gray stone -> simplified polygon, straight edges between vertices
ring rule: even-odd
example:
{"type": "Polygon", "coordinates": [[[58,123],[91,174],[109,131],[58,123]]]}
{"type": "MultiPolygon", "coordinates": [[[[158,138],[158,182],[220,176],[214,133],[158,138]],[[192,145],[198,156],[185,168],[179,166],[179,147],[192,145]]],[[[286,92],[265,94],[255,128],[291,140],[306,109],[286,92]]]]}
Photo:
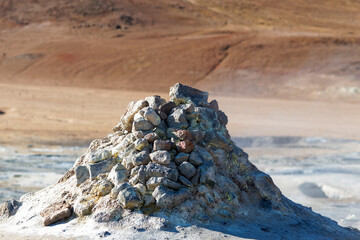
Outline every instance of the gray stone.
{"type": "Polygon", "coordinates": [[[205,131],[204,131],[197,129],[193,129],[195,130],[190,130],[193,137],[193,140],[196,142],[194,143],[199,143],[205,136],[205,131]]]}
{"type": "Polygon", "coordinates": [[[8,200],[4,202],[4,203],[0,205],[0,219],[4,218],[8,218],[16,213],[18,209],[22,204],[22,203],[16,200],[12,199],[13,200],[8,200]]]}
{"type": "Polygon", "coordinates": [[[154,126],[158,126],[161,122],[161,120],[160,116],[156,113],[154,109],[150,107],[146,107],[148,108],[144,108],[144,113],[143,117],[148,121],[154,126]]]}
{"type": "Polygon", "coordinates": [[[149,142],[145,139],[142,138],[138,139],[134,142],[135,148],[136,150],[141,151],[146,147],[149,146],[149,142]]]}
{"type": "Polygon", "coordinates": [[[176,169],[169,168],[162,165],[150,162],[150,163],[146,165],[146,167],[145,171],[148,178],[153,177],[165,177],[173,181],[177,181],[178,177],[178,170],[176,169]]]}
{"type": "Polygon", "coordinates": [[[75,172],[77,183],[77,185],[79,185],[86,181],[86,180],[90,178],[90,176],[89,169],[85,166],[78,166],[77,168],[76,166],[75,172]]]}
{"type": "Polygon", "coordinates": [[[170,101],[171,102],[168,102],[161,106],[160,111],[164,112],[167,115],[169,115],[172,109],[176,107],[176,104],[174,102],[170,101]]]}
{"type": "Polygon", "coordinates": [[[176,182],[170,180],[164,177],[152,177],[147,181],[146,185],[149,191],[150,190],[154,190],[157,186],[162,185],[166,186],[173,189],[177,189],[176,190],[184,187],[184,186],[176,182]]]}
{"type": "Polygon", "coordinates": [[[170,153],[168,151],[164,150],[158,150],[160,151],[156,151],[150,154],[150,159],[155,163],[161,164],[165,165],[170,163],[171,159],[170,153]]]}
{"type": "Polygon", "coordinates": [[[200,169],[197,169],[196,173],[191,179],[192,184],[194,185],[198,185],[199,184],[200,176],[200,169]]]}
{"type": "Polygon", "coordinates": [[[146,97],[145,100],[148,102],[149,106],[150,107],[154,109],[160,109],[162,105],[163,106],[166,102],[166,100],[157,95],[154,95],[150,97],[146,97]]]}
{"type": "Polygon", "coordinates": [[[143,200],[141,195],[139,191],[134,187],[128,187],[120,191],[117,198],[119,202],[123,207],[127,209],[131,209],[131,210],[142,206],[143,204],[143,200]]]}
{"type": "Polygon", "coordinates": [[[153,190],[158,186],[162,184],[163,184],[163,183],[166,178],[162,177],[151,177],[146,183],[146,184],[148,190],[153,190]]]}
{"type": "Polygon", "coordinates": [[[116,186],[126,181],[128,177],[129,173],[129,171],[121,164],[116,164],[111,170],[108,176],[108,179],[116,186]]]}
{"type": "Polygon", "coordinates": [[[96,177],[100,174],[109,172],[116,163],[115,159],[114,158],[110,158],[94,164],[89,164],[88,167],[90,175],[90,179],[94,179],[96,177]]]}
{"type": "Polygon", "coordinates": [[[226,126],[228,122],[228,118],[224,112],[220,110],[218,110],[217,112],[219,123],[220,121],[220,124],[225,126],[225,124],[226,126]]]}
{"type": "Polygon", "coordinates": [[[200,171],[200,183],[203,184],[207,185],[213,188],[216,182],[216,172],[215,167],[213,162],[209,161],[207,161],[199,167],[200,171]]]}
{"type": "Polygon", "coordinates": [[[101,223],[115,222],[119,221],[122,217],[122,210],[120,209],[115,208],[113,209],[105,209],[94,214],[95,215],[91,218],[96,222],[101,223]]]}
{"type": "Polygon", "coordinates": [[[147,106],[148,106],[148,102],[144,100],[140,100],[136,102],[130,102],[125,113],[122,117],[120,121],[122,127],[121,127],[125,132],[125,130],[129,132],[131,131],[134,115],[143,108],[147,106]]]}
{"type": "Polygon", "coordinates": [[[143,117],[136,117],[138,118],[134,119],[133,128],[136,131],[148,131],[152,129],[153,129],[153,125],[143,117]]]}
{"type": "Polygon", "coordinates": [[[209,103],[210,109],[211,107],[214,111],[218,111],[219,110],[219,106],[217,100],[213,99],[215,100],[213,100],[209,103]]]}
{"type": "Polygon", "coordinates": [[[191,181],[189,181],[186,177],[182,176],[179,176],[179,181],[184,185],[188,187],[191,187],[192,185],[191,181]]]}
{"type": "Polygon", "coordinates": [[[197,151],[193,151],[190,155],[189,158],[189,162],[195,166],[198,166],[202,164],[204,160],[203,160],[201,156],[197,151]]]}
{"type": "Polygon", "coordinates": [[[174,191],[165,186],[161,185],[157,187],[156,188],[152,194],[156,201],[156,205],[161,208],[171,208],[185,201],[189,198],[191,197],[191,192],[190,190],[186,188],[182,188],[178,191],[174,191]]]}
{"type": "Polygon", "coordinates": [[[175,156],[175,160],[174,160],[177,165],[179,165],[185,161],[188,161],[190,154],[181,152],[175,156]]]}
{"type": "Polygon", "coordinates": [[[187,128],[189,124],[185,116],[185,110],[181,109],[174,109],[170,115],[169,114],[167,120],[166,120],[169,127],[169,128],[173,128],[182,129],[187,128]]]}
{"type": "Polygon", "coordinates": [[[155,132],[152,132],[147,134],[143,137],[150,143],[152,143],[156,140],[159,139],[159,135],[155,132]]]}
{"type": "Polygon", "coordinates": [[[156,203],[156,202],[155,198],[151,195],[151,193],[149,194],[145,194],[144,198],[143,196],[144,202],[144,207],[147,207],[156,203]]]}
{"type": "Polygon", "coordinates": [[[138,153],[132,156],[132,162],[134,166],[144,165],[148,163],[149,163],[150,159],[149,155],[150,149],[151,148],[145,148],[145,149],[138,153]]]}
{"type": "Polygon", "coordinates": [[[153,149],[154,151],[161,150],[165,150],[170,151],[172,147],[172,145],[170,141],[168,140],[155,140],[153,144],[153,149]]]}
{"type": "Polygon", "coordinates": [[[127,182],[123,182],[125,183],[121,183],[120,185],[114,187],[111,192],[110,194],[112,198],[117,198],[118,195],[120,191],[129,187],[131,187],[131,185],[127,182]]]}
{"type": "Polygon", "coordinates": [[[141,183],[138,183],[135,185],[134,186],[139,192],[142,196],[144,196],[146,192],[146,187],[145,185],[141,183]]]}
{"type": "Polygon", "coordinates": [[[190,100],[196,104],[198,104],[201,102],[207,103],[208,97],[208,93],[188,86],[178,83],[176,84],[170,88],[170,100],[175,102],[177,105],[181,103],[185,103],[188,100],[190,100]]]}
{"type": "Polygon", "coordinates": [[[185,161],[185,162],[182,163],[178,168],[182,175],[183,174],[186,178],[191,179],[196,173],[196,168],[190,163],[185,161]]]}

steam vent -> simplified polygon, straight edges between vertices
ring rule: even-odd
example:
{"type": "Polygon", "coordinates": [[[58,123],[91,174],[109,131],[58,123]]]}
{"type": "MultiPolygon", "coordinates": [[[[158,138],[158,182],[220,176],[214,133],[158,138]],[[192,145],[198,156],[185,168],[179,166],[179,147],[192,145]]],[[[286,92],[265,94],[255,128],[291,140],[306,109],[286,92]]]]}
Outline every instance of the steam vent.
{"type": "Polygon", "coordinates": [[[1,207],[0,212],[3,221],[9,221],[13,224],[42,227],[56,224],[70,226],[90,221],[96,224],[110,223],[114,226],[137,226],[145,230],[163,229],[172,225],[197,223],[201,225],[224,224],[228,222],[235,222],[243,224],[235,235],[245,234],[247,226],[264,226],[257,229],[260,235],[247,235],[251,237],[266,236],[275,228],[278,236],[291,236],[295,239],[323,239],[337,238],[342,239],[351,239],[359,234],[357,230],[340,227],[337,223],[287,199],[274,184],[270,176],[258,170],[248,159],[248,155],[232,141],[226,127],[228,119],[225,113],[220,110],[216,100],[208,101],[208,93],[178,83],[170,88],[170,102],[158,96],[152,96],[129,104],[125,113],[109,135],[103,139],[93,140],[86,153],[77,159],[73,167],[54,185],[35,193],[27,193],[19,201],[13,200],[5,202],[1,207]]]}

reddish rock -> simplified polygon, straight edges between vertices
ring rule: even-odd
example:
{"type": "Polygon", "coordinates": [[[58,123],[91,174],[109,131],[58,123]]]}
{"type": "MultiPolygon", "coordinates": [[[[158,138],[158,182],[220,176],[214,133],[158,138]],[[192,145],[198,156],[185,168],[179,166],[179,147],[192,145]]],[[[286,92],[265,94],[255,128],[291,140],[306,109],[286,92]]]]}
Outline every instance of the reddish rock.
{"type": "Polygon", "coordinates": [[[176,130],[178,131],[174,132],[174,135],[180,139],[181,140],[192,140],[193,138],[193,137],[190,131],[188,130],[176,130]]]}
{"type": "Polygon", "coordinates": [[[168,140],[155,140],[153,144],[153,149],[154,151],[161,150],[167,150],[167,151],[171,150],[172,146],[170,141],[168,140]]]}
{"type": "Polygon", "coordinates": [[[176,144],[177,150],[180,152],[189,153],[193,151],[195,146],[194,145],[191,141],[187,140],[183,140],[185,141],[181,141],[176,144]]]}

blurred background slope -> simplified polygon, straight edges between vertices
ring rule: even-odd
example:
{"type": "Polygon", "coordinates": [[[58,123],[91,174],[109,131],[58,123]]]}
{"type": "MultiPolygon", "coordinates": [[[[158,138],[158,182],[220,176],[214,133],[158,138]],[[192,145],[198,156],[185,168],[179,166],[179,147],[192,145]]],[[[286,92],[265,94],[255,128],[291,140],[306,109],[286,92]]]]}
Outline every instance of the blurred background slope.
{"type": "Polygon", "coordinates": [[[104,0],[47,1],[43,0],[1,0],[0,5],[0,25],[1,29],[0,42],[0,82],[5,83],[34,84],[52,86],[62,86],[129,90],[166,91],[170,85],[180,82],[220,93],[254,97],[274,97],[296,99],[344,99],[352,101],[359,101],[360,82],[358,78],[360,74],[360,5],[359,1],[337,0],[322,0],[318,1],[300,0],[278,1],[256,0],[197,1],[193,0],[186,1],[104,0]]]}

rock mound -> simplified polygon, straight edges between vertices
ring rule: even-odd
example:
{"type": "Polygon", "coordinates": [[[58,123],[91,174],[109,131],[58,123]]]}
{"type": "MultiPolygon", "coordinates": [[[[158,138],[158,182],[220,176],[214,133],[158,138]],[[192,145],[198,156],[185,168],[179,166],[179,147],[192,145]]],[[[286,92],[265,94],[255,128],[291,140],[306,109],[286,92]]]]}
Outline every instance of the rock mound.
{"type": "MultiPolygon", "coordinates": [[[[70,219],[90,219],[98,223],[115,222],[126,219],[131,219],[132,215],[141,214],[145,216],[175,216],[183,221],[189,222],[210,223],[214,221],[221,221],[241,219],[269,219],[273,216],[295,219],[301,224],[315,223],[320,234],[350,234],[349,230],[341,228],[334,222],[318,215],[307,209],[288,200],[274,184],[271,178],[249,162],[247,154],[233,143],[226,128],[228,118],[220,109],[216,100],[208,101],[208,93],[181,84],[177,84],[170,88],[170,102],[158,96],[152,96],[129,104],[118,125],[113,129],[114,133],[101,140],[94,140],[85,154],[79,157],[74,165],[57,184],[56,191],[47,188],[41,193],[42,197],[34,216],[40,215],[45,226],[70,219]]],[[[24,208],[29,208],[34,194],[23,195],[20,202],[7,202],[3,207],[4,216],[9,217],[24,208]]]]}

